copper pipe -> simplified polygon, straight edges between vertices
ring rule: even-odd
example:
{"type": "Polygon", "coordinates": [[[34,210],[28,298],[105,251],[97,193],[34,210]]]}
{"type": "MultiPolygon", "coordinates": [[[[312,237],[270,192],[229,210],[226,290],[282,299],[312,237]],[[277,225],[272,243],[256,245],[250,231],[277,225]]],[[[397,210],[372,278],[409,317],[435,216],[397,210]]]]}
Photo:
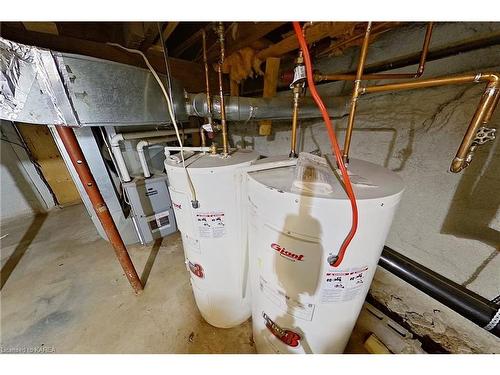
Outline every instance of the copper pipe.
{"type": "Polygon", "coordinates": [[[118,230],[103,198],[95,181],[74,133],[72,129],[66,126],[56,126],[56,129],[85,190],[100,221],[110,243],[112,245],[119,262],[135,293],[140,294],[144,289],[118,230]]]}
{"type": "Polygon", "coordinates": [[[299,100],[301,88],[296,85],[293,89],[293,106],[292,119],[291,142],[291,147],[289,157],[294,158],[298,156],[296,149],[297,137],[298,120],[299,106],[299,100]]]}
{"type": "Polygon", "coordinates": [[[219,22],[217,29],[218,34],[219,38],[220,48],[220,61],[218,65],[218,73],[219,87],[221,120],[222,139],[223,145],[223,156],[228,156],[229,154],[227,127],[225,108],[224,95],[223,90],[222,67],[225,58],[224,39],[224,26],[222,22],[219,22]]]}
{"type": "Polygon", "coordinates": [[[497,90],[497,92],[494,100],[492,104],[488,109],[485,115],[483,120],[483,124],[487,124],[490,120],[499,102],[500,98],[500,90],[497,90]]]}
{"type": "Polygon", "coordinates": [[[342,156],[345,163],[349,163],[349,152],[352,133],[353,127],[354,125],[355,115],[361,82],[369,44],[369,40],[371,29],[372,23],[368,22],[360,54],[356,76],[356,78],[351,99],[349,115],[347,127],[345,135],[344,147],[342,156]]]}
{"type": "Polygon", "coordinates": [[[449,77],[441,77],[405,82],[380,85],[368,86],[360,89],[360,94],[376,93],[388,91],[398,91],[411,89],[431,87],[444,85],[469,83],[486,82],[493,82],[498,85],[499,78],[499,74],[495,73],[481,73],[477,74],[471,74],[449,77]]]}
{"type": "Polygon", "coordinates": [[[469,83],[488,82],[480,102],[450,167],[450,171],[455,173],[459,172],[465,168],[470,164],[475,147],[473,143],[479,128],[488,122],[492,115],[499,100],[500,80],[500,74],[494,73],[478,74],[474,74],[449,77],[441,77],[415,81],[365,87],[360,89],[360,94],[375,93],[390,91],[396,91],[431,87],[444,85],[469,83]]]}
{"type": "Polygon", "coordinates": [[[210,90],[209,73],[207,53],[206,38],[206,32],[203,28],[202,33],[202,38],[203,58],[205,74],[206,93],[207,97],[208,114],[207,119],[209,124],[212,125],[212,108],[210,90]]]}
{"type": "Polygon", "coordinates": [[[494,106],[499,89],[498,82],[489,82],[484,92],[480,102],[472,119],[450,167],[450,172],[457,173],[466,168],[471,163],[477,144],[474,144],[476,136],[481,125],[485,126],[485,119],[488,112],[494,113],[494,106]]]}
{"type": "MultiPolygon", "coordinates": [[[[367,74],[362,76],[362,80],[396,79],[408,79],[421,77],[425,69],[425,65],[428,53],[434,25],[434,22],[429,22],[427,26],[419,62],[416,73],[397,73],[367,74]]],[[[346,80],[355,80],[357,75],[351,74],[323,74],[319,73],[314,75],[315,82],[346,80]]]]}
{"type": "Polygon", "coordinates": [[[200,127],[200,133],[201,145],[202,147],[206,147],[206,141],[205,132],[203,128],[204,127],[200,127]]]}

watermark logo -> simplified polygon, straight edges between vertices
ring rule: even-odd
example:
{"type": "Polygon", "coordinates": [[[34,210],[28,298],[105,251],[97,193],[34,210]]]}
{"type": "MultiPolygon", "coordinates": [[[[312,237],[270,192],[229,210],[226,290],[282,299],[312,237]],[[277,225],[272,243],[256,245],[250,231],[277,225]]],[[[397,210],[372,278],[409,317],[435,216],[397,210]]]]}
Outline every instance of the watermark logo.
{"type": "Polygon", "coordinates": [[[1,346],[0,344],[0,354],[53,354],[57,352],[54,346],[47,346],[43,345],[37,346],[27,346],[11,347],[1,346]]]}

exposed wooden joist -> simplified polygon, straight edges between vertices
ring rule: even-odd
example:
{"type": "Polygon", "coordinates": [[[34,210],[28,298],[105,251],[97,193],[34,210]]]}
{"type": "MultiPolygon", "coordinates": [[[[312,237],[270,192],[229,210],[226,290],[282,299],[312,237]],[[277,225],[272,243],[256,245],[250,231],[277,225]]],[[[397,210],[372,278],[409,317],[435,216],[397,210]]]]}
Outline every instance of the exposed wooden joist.
{"type": "MultiPolygon", "coordinates": [[[[71,37],[57,36],[50,34],[25,31],[7,26],[4,22],[2,25],[2,37],[21,43],[50,49],[56,51],[80,54],[136,66],[145,67],[143,59],[139,56],[106,44],[71,37]]],[[[204,91],[204,71],[202,65],[192,62],[175,58],[170,58],[169,62],[172,76],[182,81],[185,88],[191,92],[204,91]]],[[[149,50],[147,56],[153,66],[158,72],[165,73],[165,64],[163,54],[160,52],[149,50]]],[[[215,85],[216,80],[212,79],[215,85]]]]}
{"type": "MultiPolygon", "coordinates": [[[[237,38],[233,39],[230,35],[226,36],[225,47],[227,56],[237,51],[242,48],[249,46],[253,43],[261,39],[269,33],[282,26],[286,22],[261,22],[257,23],[253,22],[239,22],[237,25],[237,38]]],[[[208,61],[216,61],[219,55],[218,42],[217,42],[208,49],[208,61]]]]}
{"type": "MultiPolygon", "coordinates": [[[[315,42],[327,37],[333,37],[351,32],[357,23],[347,22],[337,22],[333,23],[327,22],[320,22],[314,24],[306,29],[306,40],[310,43],[315,42]]],[[[269,57],[278,57],[295,50],[299,48],[298,42],[295,35],[292,35],[279,42],[259,52],[256,56],[263,61],[269,57]]]]}
{"type": "Polygon", "coordinates": [[[168,23],[164,29],[162,35],[163,41],[166,42],[175,30],[179,24],[179,22],[168,22],[168,23]]]}
{"type": "Polygon", "coordinates": [[[146,52],[159,38],[159,32],[158,23],[156,22],[146,22],[145,24],[144,22],[145,32],[145,38],[143,42],[141,44],[139,48],[141,51],[146,52]]]}
{"type": "MultiPolygon", "coordinates": [[[[276,95],[279,76],[280,58],[275,58],[271,57],[266,59],[266,66],[264,78],[264,82],[263,97],[273,97],[276,95]]],[[[272,127],[272,120],[264,120],[259,123],[259,135],[264,135],[266,136],[271,135],[272,127]]]]}
{"type": "Polygon", "coordinates": [[[57,26],[57,24],[53,22],[23,22],[23,24],[26,30],[31,31],[45,33],[57,35],[59,34],[57,26]]]}
{"type": "Polygon", "coordinates": [[[187,39],[185,40],[179,45],[171,52],[172,56],[178,57],[188,49],[194,45],[195,43],[200,42],[201,44],[201,37],[203,28],[208,34],[208,31],[212,28],[213,24],[209,22],[209,24],[199,30],[193,34],[187,39]]]}

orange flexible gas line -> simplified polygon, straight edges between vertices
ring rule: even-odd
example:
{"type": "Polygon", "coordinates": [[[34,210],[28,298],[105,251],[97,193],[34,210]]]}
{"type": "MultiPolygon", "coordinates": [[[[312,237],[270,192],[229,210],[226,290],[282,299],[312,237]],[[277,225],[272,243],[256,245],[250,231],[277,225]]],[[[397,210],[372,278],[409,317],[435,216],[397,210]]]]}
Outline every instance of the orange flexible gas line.
{"type": "Polygon", "coordinates": [[[342,263],[345,253],[357,230],[358,222],[358,212],[356,198],[353,189],[346,167],[342,158],[342,154],[337,141],[336,134],[326,108],[322,100],[315,87],[312,65],[310,56],[306,40],[304,36],[299,22],[293,22],[293,26],[303,55],[306,68],[306,74],[309,88],[312,96],[322,114],[328,133],[333,152],[342,175],[345,189],[351,204],[352,214],[352,222],[351,229],[341,245],[337,258],[330,266],[337,267],[342,263]]]}

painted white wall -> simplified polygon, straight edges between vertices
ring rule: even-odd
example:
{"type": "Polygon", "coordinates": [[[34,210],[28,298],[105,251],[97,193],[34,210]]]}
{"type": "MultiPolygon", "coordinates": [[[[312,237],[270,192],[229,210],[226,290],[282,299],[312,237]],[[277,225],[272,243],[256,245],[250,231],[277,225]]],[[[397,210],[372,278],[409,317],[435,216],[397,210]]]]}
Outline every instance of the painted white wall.
{"type": "MultiPolygon", "coordinates": [[[[39,212],[44,212],[54,206],[51,196],[47,188],[36,172],[35,168],[30,161],[25,151],[19,146],[1,140],[0,149],[0,220],[7,220],[24,215],[33,215],[39,212]]],[[[1,128],[2,138],[6,138],[13,142],[19,143],[19,139],[10,123],[6,121],[1,121],[1,128]]]]}

